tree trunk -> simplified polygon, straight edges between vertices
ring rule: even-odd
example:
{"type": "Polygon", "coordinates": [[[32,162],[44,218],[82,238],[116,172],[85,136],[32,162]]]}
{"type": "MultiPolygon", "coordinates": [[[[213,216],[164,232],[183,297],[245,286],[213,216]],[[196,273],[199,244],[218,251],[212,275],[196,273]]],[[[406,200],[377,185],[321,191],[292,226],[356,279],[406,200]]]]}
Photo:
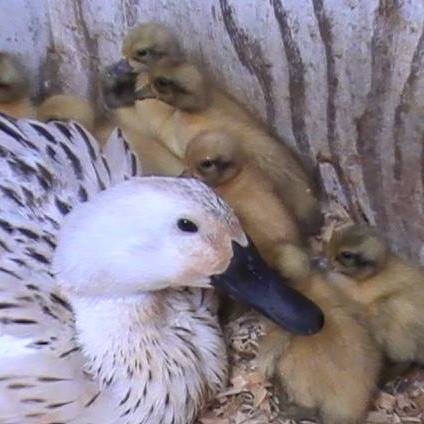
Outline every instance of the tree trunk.
{"type": "Polygon", "coordinates": [[[175,28],[191,58],[205,66],[243,103],[260,115],[274,133],[297,150],[306,162],[314,166],[334,210],[349,214],[352,218],[376,224],[389,239],[393,247],[408,257],[424,259],[424,0],[138,0],[37,0],[18,0],[0,3],[0,24],[6,36],[0,40],[0,48],[18,50],[25,56],[30,68],[45,81],[37,87],[39,93],[59,90],[97,97],[96,79],[98,68],[119,58],[121,41],[128,28],[141,21],[159,20],[175,28]]]}

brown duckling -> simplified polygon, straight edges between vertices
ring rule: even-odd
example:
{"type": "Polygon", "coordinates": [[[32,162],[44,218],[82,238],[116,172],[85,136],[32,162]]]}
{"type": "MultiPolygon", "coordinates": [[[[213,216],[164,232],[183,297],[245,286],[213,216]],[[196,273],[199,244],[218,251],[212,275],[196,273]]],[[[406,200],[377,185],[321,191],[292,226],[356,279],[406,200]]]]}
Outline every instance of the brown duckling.
{"type": "Polygon", "coordinates": [[[333,235],[327,247],[327,255],[332,271],[330,281],[340,289],[347,296],[358,303],[364,308],[367,322],[374,337],[389,359],[396,362],[403,362],[414,361],[424,365],[424,272],[423,268],[396,255],[390,251],[387,244],[375,228],[364,225],[352,225],[337,232],[333,235]]]}
{"type": "Polygon", "coordinates": [[[270,136],[264,127],[243,107],[227,94],[209,82],[197,67],[187,62],[175,61],[163,61],[151,67],[147,85],[144,76],[137,84],[137,98],[144,101],[136,102],[138,117],[137,125],[146,134],[158,139],[179,158],[184,157],[188,141],[196,137],[199,133],[223,128],[236,134],[240,140],[243,151],[273,183],[279,195],[301,225],[301,229],[307,235],[315,233],[321,225],[322,219],[318,199],[314,191],[313,184],[307,173],[294,153],[286,146],[270,136]],[[169,108],[160,107],[150,99],[162,100],[169,108]]]}
{"type": "Polygon", "coordinates": [[[329,285],[324,274],[314,273],[307,278],[296,282],[296,289],[319,305],[325,316],[324,326],[320,332],[309,337],[294,336],[270,323],[267,323],[268,331],[259,345],[257,360],[259,370],[268,378],[274,377],[289,401],[281,395],[283,402],[282,412],[292,410],[297,418],[310,418],[312,414],[319,414],[323,424],[359,424],[363,422],[378,382],[382,361],[380,350],[368,330],[366,325],[360,318],[360,309],[346,298],[340,291],[329,285]],[[295,407],[289,402],[295,402],[295,407]]]}
{"type": "Polygon", "coordinates": [[[289,278],[309,271],[309,257],[299,246],[302,240],[296,221],[289,210],[278,196],[269,178],[246,156],[236,135],[224,130],[201,133],[188,144],[185,158],[186,174],[196,177],[215,189],[218,194],[232,206],[244,229],[254,242],[261,254],[273,268],[289,278]]]}

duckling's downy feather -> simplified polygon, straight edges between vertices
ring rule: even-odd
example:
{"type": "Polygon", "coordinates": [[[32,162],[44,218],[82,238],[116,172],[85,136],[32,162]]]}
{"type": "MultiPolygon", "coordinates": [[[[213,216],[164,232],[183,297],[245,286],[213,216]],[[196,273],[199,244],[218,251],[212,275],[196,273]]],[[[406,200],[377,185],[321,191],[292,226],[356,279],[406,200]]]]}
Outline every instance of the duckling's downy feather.
{"type": "MultiPolygon", "coordinates": [[[[118,349],[121,355],[92,359],[89,364],[75,339],[74,315],[71,306],[57,291],[50,265],[55,247],[57,234],[64,216],[75,204],[88,200],[94,193],[139,173],[137,161],[118,129],[101,154],[95,140],[78,124],[49,123],[44,125],[36,121],[18,121],[0,114],[0,420],[1,424],[46,423],[102,424],[123,423],[162,423],[185,424],[193,420],[209,391],[217,391],[225,383],[225,348],[215,317],[214,295],[207,291],[196,289],[173,290],[156,295],[164,296],[160,311],[150,311],[149,322],[134,319],[134,326],[143,326],[143,340],[133,337],[129,327],[124,345],[118,349]],[[174,318],[166,322],[166,315],[174,318]],[[108,365],[105,370],[100,363],[108,365]]],[[[112,306],[118,327],[128,314],[133,318],[146,312],[117,303],[112,306]]],[[[95,327],[90,330],[90,316],[83,331],[99,338],[95,327]]],[[[116,341],[111,337],[107,342],[113,345],[116,341]]],[[[100,303],[96,308],[108,308],[100,303]]]]}

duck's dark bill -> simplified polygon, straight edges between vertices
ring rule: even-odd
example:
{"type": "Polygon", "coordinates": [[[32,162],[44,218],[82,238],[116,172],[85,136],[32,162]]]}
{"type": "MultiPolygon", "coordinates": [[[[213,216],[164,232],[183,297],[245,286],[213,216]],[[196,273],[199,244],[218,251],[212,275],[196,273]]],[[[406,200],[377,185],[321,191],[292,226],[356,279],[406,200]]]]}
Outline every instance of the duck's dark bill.
{"type": "Polygon", "coordinates": [[[228,269],[222,274],[212,276],[211,280],[213,285],[222,289],[235,299],[253,307],[282,327],[293,333],[303,335],[310,335],[319,331],[324,323],[323,313],[317,305],[294,289],[287,285],[286,281],[276,272],[271,269],[260,256],[256,248],[250,243],[247,247],[243,247],[233,242],[234,255],[228,269]]]}

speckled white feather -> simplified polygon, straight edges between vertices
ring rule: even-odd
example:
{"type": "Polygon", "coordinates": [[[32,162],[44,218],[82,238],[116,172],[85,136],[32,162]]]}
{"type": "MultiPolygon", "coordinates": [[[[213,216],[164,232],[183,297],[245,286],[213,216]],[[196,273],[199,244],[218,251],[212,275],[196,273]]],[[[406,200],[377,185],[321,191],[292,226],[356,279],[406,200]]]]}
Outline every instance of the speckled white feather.
{"type": "Polygon", "coordinates": [[[0,422],[6,424],[28,423],[121,424],[127,423],[162,424],[185,424],[193,422],[200,408],[226,383],[226,351],[216,317],[216,300],[211,290],[178,288],[184,285],[204,286],[208,284],[208,275],[223,271],[231,258],[231,239],[245,244],[246,240],[234,215],[206,186],[193,180],[152,178],[133,178],[138,172],[137,161],[119,132],[115,133],[102,154],[93,138],[77,124],[52,123],[45,125],[35,121],[17,121],[0,115],[0,355],[0,422]],[[178,231],[177,220],[182,217],[192,219],[200,227],[196,235],[178,231]],[[117,183],[117,188],[103,189],[117,183]],[[171,286],[176,288],[159,290],[171,286]]]}

